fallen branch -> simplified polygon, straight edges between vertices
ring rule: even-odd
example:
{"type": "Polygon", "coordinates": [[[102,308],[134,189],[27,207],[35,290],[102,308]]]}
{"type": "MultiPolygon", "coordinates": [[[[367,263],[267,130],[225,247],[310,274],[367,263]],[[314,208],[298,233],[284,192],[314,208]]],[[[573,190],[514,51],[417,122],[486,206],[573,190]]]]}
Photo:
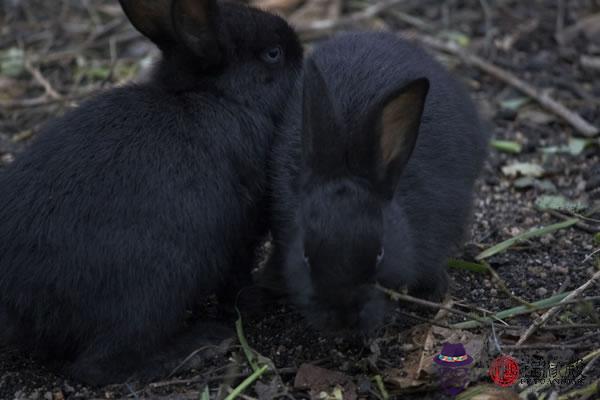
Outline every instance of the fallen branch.
{"type": "Polygon", "coordinates": [[[521,337],[520,337],[515,346],[520,346],[536,331],[538,327],[542,325],[551,318],[556,315],[561,308],[562,304],[573,300],[580,296],[584,291],[594,284],[596,280],[600,278],[600,271],[597,271],[588,281],[576,289],[571,292],[563,299],[562,299],[558,305],[550,309],[540,317],[533,322],[533,323],[521,337]]]}
{"type": "Polygon", "coordinates": [[[538,102],[542,106],[568,122],[575,130],[584,136],[589,137],[598,135],[600,130],[585,120],[578,114],[564,106],[555,100],[546,93],[536,88],[507,71],[496,66],[452,43],[446,43],[427,35],[418,35],[414,37],[427,46],[436,50],[445,52],[456,56],[464,63],[479,68],[494,77],[512,86],[538,102]]]}
{"type": "Polygon", "coordinates": [[[54,89],[48,80],[44,77],[39,69],[33,66],[30,60],[26,58],[24,65],[25,69],[30,73],[36,82],[41,85],[44,89],[46,94],[51,98],[57,100],[61,100],[62,96],[54,89]]]}

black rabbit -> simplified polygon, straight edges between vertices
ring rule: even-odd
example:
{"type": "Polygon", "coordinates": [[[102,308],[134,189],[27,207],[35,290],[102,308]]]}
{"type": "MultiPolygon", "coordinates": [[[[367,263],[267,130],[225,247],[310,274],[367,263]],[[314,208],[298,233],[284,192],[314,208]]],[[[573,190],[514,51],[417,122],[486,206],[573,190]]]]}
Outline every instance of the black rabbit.
{"type": "Polygon", "coordinates": [[[49,125],[34,144],[6,170],[0,173],[0,314],[2,343],[14,343],[43,357],[66,360],[66,374],[90,384],[106,384],[127,378],[133,371],[137,377],[150,377],[161,369],[157,360],[167,360],[169,355],[185,355],[199,344],[213,341],[229,333],[220,325],[203,321],[186,331],[184,324],[185,311],[212,293],[231,294],[251,273],[255,247],[268,228],[265,219],[268,157],[274,131],[283,113],[283,105],[302,69],[302,49],[293,30],[281,18],[243,5],[212,0],[120,0],[132,24],[160,48],[163,56],[148,83],[114,89],[89,101],[49,125]]]}
{"type": "Polygon", "coordinates": [[[274,289],[283,280],[288,294],[304,311],[311,324],[324,330],[360,332],[369,331],[381,322],[387,303],[381,293],[374,288],[375,281],[393,288],[407,287],[418,296],[439,299],[447,290],[446,261],[454,247],[460,243],[470,216],[473,187],[486,155],[487,139],[479,122],[476,110],[465,90],[443,68],[422,50],[388,33],[347,33],[319,45],[305,65],[303,85],[290,105],[285,127],[275,140],[272,164],[272,181],[274,254],[263,275],[263,285],[274,289]]]}

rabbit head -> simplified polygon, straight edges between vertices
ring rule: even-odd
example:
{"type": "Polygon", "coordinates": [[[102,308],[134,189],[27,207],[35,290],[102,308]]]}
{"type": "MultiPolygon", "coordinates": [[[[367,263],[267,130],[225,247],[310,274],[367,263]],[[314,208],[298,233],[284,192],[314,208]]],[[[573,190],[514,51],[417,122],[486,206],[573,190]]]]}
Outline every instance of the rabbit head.
{"type": "Polygon", "coordinates": [[[325,80],[314,62],[310,59],[306,64],[303,90],[302,143],[303,167],[300,182],[300,201],[296,216],[297,231],[290,245],[285,267],[293,297],[304,309],[310,323],[321,329],[339,331],[368,331],[377,326],[383,317],[385,301],[374,287],[379,271],[386,262],[386,250],[384,246],[384,209],[393,197],[396,186],[415,146],[429,84],[427,79],[417,79],[384,95],[351,122],[343,121],[335,99],[331,97],[325,80]]]}
{"type": "Polygon", "coordinates": [[[283,101],[294,83],[297,73],[301,70],[303,50],[293,29],[280,17],[241,4],[211,0],[120,0],[121,6],[136,29],[157,45],[163,56],[154,73],[153,80],[166,88],[178,91],[210,90],[218,95],[268,114],[279,112],[283,101]]]}

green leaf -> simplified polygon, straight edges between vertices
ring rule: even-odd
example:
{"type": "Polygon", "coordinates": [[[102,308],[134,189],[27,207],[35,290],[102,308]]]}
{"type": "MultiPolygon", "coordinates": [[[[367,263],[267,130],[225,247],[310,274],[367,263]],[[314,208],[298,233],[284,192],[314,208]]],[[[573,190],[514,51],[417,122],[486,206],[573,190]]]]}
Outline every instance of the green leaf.
{"type": "Polygon", "coordinates": [[[517,110],[527,103],[528,103],[530,99],[526,97],[522,97],[518,98],[510,99],[500,102],[500,106],[505,109],[512,110],[517,110]]]}
{"type": "Polygon", "coordinates": [[[492,140],[490,144],[494,148],[499,151],[513,154],[517,154],[522,151],[522,147],[519,143],[514,141],[500,140],[492,140]]]}
{"type": "Polygon", "coordinates": [[[16,78],[23,74],[25,67],[25,56],[24,52],[20,48],[13,47],[1,52],[0,53],[0,73],[5,76],[11,78],[16,78]]]}
{"type": "Polygon", "coordinates": [[[559,195],[543,195],[538,198],[535,202],[535,207],[542,211],[551,210],[565,211],[572,212],[579,212],[583,211],[587,208],[587,204],[577,201],[572,201],[563,196],[559,195]]]}
{"type": "Polygon", "coordinates": [[[594,240],[596,244],[600,244],[600,233],[596,233],[594,236],[594,240]]]}
{"type": "Polygon", "coordinates": [[[549,180],[539,180],[532,177],[522,177],[517,179],[513,182],[513,186],[518,189],[536,188],[544,192],[556,192],[557,190],[556,186],[549,180]]]}
{"type": "Polygon", "coordinates": [[[580,155],[585,149],[585,148],[593,142],[589,139],[571,138],[570,137],[568,145],[569,153],[574,156],[580,155]]]}
{"type": "Polygon", "coordinates": [[[462,260],[456,259],[450,259],[448,262],[448,266],[451,268],[470,271],[480,273],[487,273],[488,269],[486,265],[479,263],[470,262],[462,260]]]}
{"type": "Polygon", "coordinates": [[[540,177],[544,174],[544,169],[539,165],[531,163],[516,162],[509,165],[502,167],[502,171],[504,175],[511,177],[521,176],[540,177]]]}
{"type": "Polygon", "coordinates": [[[444,31],[440,33],[441,37],[451,41],[462,47],[468,47],[471,41],[470,37],[463,33],[458,31],[444,31]]]}
{"type": "Polygon", "coordinates": [[[532,238],[539,237],[552,233],[561,229],[567,228],[576,224],[580,220],[576,218],[572,218],[563,222],[540,228],[534,229],[502,242],[484,251],[474,258],[477,260],[483,260],[506,250],[518,243],[532,238]]]}

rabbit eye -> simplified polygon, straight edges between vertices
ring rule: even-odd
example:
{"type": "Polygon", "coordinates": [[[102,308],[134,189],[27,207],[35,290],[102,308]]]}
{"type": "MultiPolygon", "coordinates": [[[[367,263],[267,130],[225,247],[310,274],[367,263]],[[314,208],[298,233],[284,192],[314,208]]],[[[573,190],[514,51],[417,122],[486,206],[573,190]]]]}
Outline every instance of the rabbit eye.
{"type": "Polygon", "coordinates": [[[283,50],[280,46],[276,46],[265,50],[261,55],[261,58],[267,63],[271,64],[275,64],[280,62],[283,56],[283,50]]]}
{"type": "Polygon", "coordinates": [[[376,263],[378,266],[381,263],[384,257],[384,249],[382,246],[377,256],[376,263]]]}

